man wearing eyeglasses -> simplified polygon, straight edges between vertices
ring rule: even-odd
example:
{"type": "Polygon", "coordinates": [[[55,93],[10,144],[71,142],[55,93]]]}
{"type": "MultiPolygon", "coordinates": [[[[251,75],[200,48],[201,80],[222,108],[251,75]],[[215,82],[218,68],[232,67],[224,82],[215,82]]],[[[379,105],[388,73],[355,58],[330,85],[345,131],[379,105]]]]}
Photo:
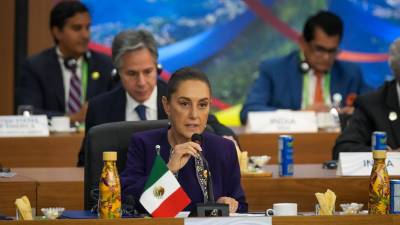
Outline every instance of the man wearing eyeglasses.
{"type": "MultiPolygon", "coordinates": [[[[340,104],[341,107],[345,106],[344,102],[348,101],[347,105],[351,105],[354,97],[369,90],[369,87],[364,83],[360,69],[357,65],[347,62],[339,61],[335,58],[339,52],[339,46],[343,33],[343,24],[341,19],[336,15],[327,11],[321,11],[307,19],[301,36],[299,42],[300,51],[295,51],[286,56],[265,61],[260,64],[260,74],[254,83],[249,92],[240,115],[242,123],[245,124],[247,120],[247,114],[251,111],[270,111],[280,109],[303,110],[313,110],[317,112],[321,112],[328,111],[334,104],[340,104]]],[[[352,107],[347,107],[342,111],[347,112],[352,112],[352,107]]]]}

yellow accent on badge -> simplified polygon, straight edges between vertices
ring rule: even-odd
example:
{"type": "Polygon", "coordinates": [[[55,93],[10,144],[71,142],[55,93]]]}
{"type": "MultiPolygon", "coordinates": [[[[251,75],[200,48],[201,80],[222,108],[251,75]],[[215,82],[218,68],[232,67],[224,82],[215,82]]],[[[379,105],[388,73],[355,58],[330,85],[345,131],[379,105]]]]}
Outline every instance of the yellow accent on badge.
{"type": "Polygon", "coordinates": [[[93,80],[95,80],[99,79],[100,75],[100,73],[96,71],[92,73],[91,76],[93,80]]]}

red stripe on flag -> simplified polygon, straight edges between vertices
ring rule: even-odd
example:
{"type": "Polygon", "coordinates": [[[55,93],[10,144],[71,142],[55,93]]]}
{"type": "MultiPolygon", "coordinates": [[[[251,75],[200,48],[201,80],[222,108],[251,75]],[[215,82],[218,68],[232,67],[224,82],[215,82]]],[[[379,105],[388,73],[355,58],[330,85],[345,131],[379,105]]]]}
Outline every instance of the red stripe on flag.
{"type": "Polygon", "coordinates": [[[180,187],[166,199],[165,200],[152,214],[153,217],[174,217],[176,216],[178,212],[182,211],[191,201],[187,195],[184,191],[182,187],[180,187]]]}

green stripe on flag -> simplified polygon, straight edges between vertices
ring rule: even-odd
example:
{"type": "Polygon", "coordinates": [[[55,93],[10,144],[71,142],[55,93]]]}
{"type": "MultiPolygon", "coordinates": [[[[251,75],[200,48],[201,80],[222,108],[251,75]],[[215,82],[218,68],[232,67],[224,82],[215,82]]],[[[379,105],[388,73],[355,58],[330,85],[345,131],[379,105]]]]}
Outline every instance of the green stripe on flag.
{"type": "Polygon", "coordinates": [[[147,181],[146,182],[144,189],[145,190],[146,190],[150,187],[161,177],[168,171],[168,169],[164,161],[161,157],[160,155],[157,155],[154,162],[153,166],[147,181]]]}

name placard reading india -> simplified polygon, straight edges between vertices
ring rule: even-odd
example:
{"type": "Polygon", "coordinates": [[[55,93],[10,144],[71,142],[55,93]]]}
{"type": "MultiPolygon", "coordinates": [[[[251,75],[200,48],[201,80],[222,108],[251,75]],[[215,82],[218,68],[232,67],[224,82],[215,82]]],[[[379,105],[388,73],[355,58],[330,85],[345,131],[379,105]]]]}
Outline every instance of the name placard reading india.
{"type": "Polygon", "coordinates": [[[267,112],[249,112],[248,117],[247,127],[246,131],[254,133],[310,133],[318,131],[316,116],[315,112],[309,111],[298,111],[280,110],[275,111],[267,112]]]}
{"type": "MultiPolygon", "coordinates": [[[[342,152],[339,156],[339,164],[337,172],[338,175],[347,176],[370,176],[374,161],[373,160],[372,152],[342,152]]],[[[393,176],[394,175],[400,175],[400,152],[387,152],[386,165],[389,175],[393,176]]]]}
{"type": "Polygon", "coordinates": [[[0,137],[19,137],[40,136],[49,136],[48,121],[46,115],[36,115],[32,116],[0,116],[0,137]]]}

